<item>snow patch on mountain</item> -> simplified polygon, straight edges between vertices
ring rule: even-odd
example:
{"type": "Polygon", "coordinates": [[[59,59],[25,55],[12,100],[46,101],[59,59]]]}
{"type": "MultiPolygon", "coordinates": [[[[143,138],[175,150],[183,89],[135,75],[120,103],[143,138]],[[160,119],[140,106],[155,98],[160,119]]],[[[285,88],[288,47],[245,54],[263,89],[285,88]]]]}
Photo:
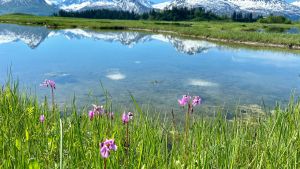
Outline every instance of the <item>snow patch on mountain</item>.
{"type": "Polygon", "coordinates": [[[61,6],[60,9],[68,11],[75,11],[80,10],[90,5],[92,3],[88,2],[84,2],[79,4],[63,5],[61,6]]]}
{"type": "Polygon", "coordinates": [[[174,0],[172,1],[153,5],[153,8],[162,10],[166,8],[170,9],[174,7],[178,7],[179,8],[183,7],[192,8],[202,7],[207,11],[211,11],[217,14],[222,15],[231,15],[234,11],[239,12],[250,13],[250,12],[254,14],[254,16],[261,15],[265,16],[270,14],[279,15],[283,15],[288,17],[292,19],[296,19],[300,18],[300,5],[300,1],[297,3],[290,4],[283,0],[174,0]],[[299,4],[297,6],[292,4],[299,4]]]}
{"type": "MultiPolygon", "coordinates": [[[[211,11],[217,14],[224,15],[232,14],[234,11],[238,11],[239,9],[239,7],[231,3],[226,0],[174,0],[166,7],[170,9],[174,7],[183,8],[181,7],[193,8],[203,7],[206,11],[211,11]]],[[[162,6],[165,4],[161,4],[158,6],[162,6]]]]}
{"type": "Polygon", "coordinates": [[[24,13],[38,15],[50,15],[57,11],[57,8],[48,4],[45,0],[0,0],[0,14],[15,13],[24,13]]]}
{"type": "Polygon", "coordinates": [[[158,4],[154,4],[151,6],[155,9],[163,10],[167,8],[171,5],[171,1],[166,1],[168,2],[156,3],[158,4]]]}
{"type": "Polygon", "coordinates": [[[152,5],[150,1],[148,0],[46,0],[47,4],[55,6],[63,10],[70,11],[79,11],[91,9],[106,9],[115,10],[132,11],[137,13],[141,13],[149,11],[152,9],[152,5]]]}
{"type": "Polygon", "coordinates": [[[49,0],[45,0],[46,3],[51,6],[56,5],[58,5],[58,2],[57,1],[49,0]]]}
{"type": "Polygon", "coordinates": [[[240,7],[240,9],[245,10],[251,12],[256,12],[258,11],[262,13],[278,12],[281,13],[295,12],[295,13],[299,12],[299,8],[290,4],[285,2],[286,1],[278,0],[237,0],[230,0],[228,1],[240,7]]]}
{"type": "Polygon", "coordinates": [[[277,10],[282,10],[284,9],[283,4],[281,1],[274,0],[270,1],[260,0],[255,1],[253,0],[227,0],[230,2],[238,6],[242,9],[244,10],[253,9],[265,9],[269,10],[271,9],[276,11],[277,10]]]}
{"type": "Polygon", "coordinates": [[[6,13],[21,12],[26,13],[47,15],[58,11],[58,9],[61,9],[69,11],[79,11],[91,9],[106,9],[115,10],[132,11],[138,13],[148,12],[153,9],[157,9],[161,10],[166,9],[171,9],[174,7],[182,8],[181,7],[193,8],[202,7],[207,11],[211,11],[217,14],[222,15],[231,15],[235,11],[248,12],[252,12],[254,16],[261,15],[265,16],[270,14],[287,16],[293,19],[297,19],[300,18],[300,0],[297,1],[290,4],[283,0],[170,0],[166,2],[156,4],[152,4],[151,0],[0,0],[0,13],[6,13]]]}

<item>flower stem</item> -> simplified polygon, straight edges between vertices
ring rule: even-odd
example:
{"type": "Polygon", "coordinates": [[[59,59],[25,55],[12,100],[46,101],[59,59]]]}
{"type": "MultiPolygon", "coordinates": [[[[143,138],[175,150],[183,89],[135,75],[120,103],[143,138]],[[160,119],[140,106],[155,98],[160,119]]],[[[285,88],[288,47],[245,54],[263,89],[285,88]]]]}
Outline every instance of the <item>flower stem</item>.
{"type": "Polygon", "coordinates": [[[55,108],[54,95],[54,89],[52,87],[51,91],[52,97],[52,108],[54,114],[55,108]]]}
{"type": "Polygon", "coordinates": [[[128,152],[129,144],[129,125],[127,122],[126,127],[126,144],[125,144],[127,152],[128,152]]]}
{"type": "Polygon", "coordinates": [[[184,141],[186,145],[185,150],[185,155],[187,161],[189,154],[189,140],[188,142],[189,138],[189,129],[190,123],[189,125],[190,121],[190,115],[192,108],[192,106],[189,102],[188,107],[188,109],[186,114],[186,118],[185,131],[185,141],[184,141]]]}
{"type": "Polygon", "coordinates": [[[104,159],[104,169],[108,168],[107,167],[106,163],[106,159],[104,159]]]}
{"type": "Polygon", "coordinates": [[[127,160],[127,169],[129,168],[129,123],[127,123],[126,126],[126,142],[125,146],[127,158],[126,162],[127,160]]]}
{"type": "Polygon", "coordinates": [[[63,126],[61,118],[60,121],[60,169],[63,169],[63,126]]]}

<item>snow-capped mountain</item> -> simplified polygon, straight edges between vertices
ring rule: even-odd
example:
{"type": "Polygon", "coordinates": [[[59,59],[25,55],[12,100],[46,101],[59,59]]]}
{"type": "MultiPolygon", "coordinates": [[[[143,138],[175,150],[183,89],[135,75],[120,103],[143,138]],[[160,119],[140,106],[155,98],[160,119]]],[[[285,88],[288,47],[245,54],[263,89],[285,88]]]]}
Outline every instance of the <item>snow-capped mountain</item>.
{"type": "Polygon", "coordinates": [[[46,3],[50,5],[56,6],[61,9],[68,11],[75,11],[91,9],[106,9],[117,10],[132,11],[137,13],[141,13],[149,11],[152,7],[150,1],[146,0],[46,0],[46,3]]]}
{"type": "Polygon", "coordinates": [[[190,8],[203,7],[205,10],[214,12],[215,13],[223,15],[231,15],[235,11],[239,12],[252,13],[257,16],[258,15],[263,15],[263,16],[272,14],[277,15],[283,15],[288,17],[292,19],[296,19],[300,18],[300,0],[297,4],[296,2],[291,4],[288,3],[284,0],[173,0],[166,2],[162,3],[153,5],[153,8],[158,9],[163,9],[167,8],[170,9],[173,7],[185,7],[190,8]]]}
{"type": "Polygon", "coordinates": [[[173,7],[185,7],[190,8],[203,7],[205,10],[210,11],[220,15],[231,15],[234,11],[249,12],[253,13],[254,16],[261,15],[267,15],[271,14],[278,15],[283,15],[288,17],[292,19],[300,19],[300,1],[295,2],[290,4],[283,0],[171,0],[166,2],[155,4],[152,3],[151,0],[0,0],[0,14],[7,13],[26,13],[42,15],[49,15],[61,9],[69,11],[80,11],[90,9],[105,9],[118,10],[131,11],[139,13],[147,12],[153,9],[157,9],[162,10],[166,8],[170,9],[173,7]]]}
{"type": "Polygon", "coordinates": [[[235,11],[239,11],[239,7],[232,3],[226,0],[174,0],[170,3],[169,8],[176,7],[182,8],[180,7],[194,8],[201,7],[208,11],[211,11],[217,14],[224,15],[231,14],[235,11]]]}
{"type": "Polygon", "coordinates": [[[137,13],[141,13],[149,11],[152,9],[151,2],[148,0],[0,0],[0,14],[9,13],[26,13],[40,15],[50,15],[56,12],[60,9],[71,11],[75,11],[91,9],[106,9],[117,10],[132,11],[137,13]]]}
{"type": "Polygon", "coordinates": [[[57,11],[56,7],[52,6],[48,4],[43,0],[0,0],[0,14],[9,13],[27,13],[39,15],[50,15],[57,11]]]}
{"type": "Polygon", "coordinates": [[[300,17],[300,8],[294,5],[288,3],[284,0],[227,0],[230,2],[238,6],[239,6],[240,10],[242,11],[251,12],[258,15],[267,15],[271,14],[278,15],[283,15],[293,19],[296,19],[300,17]]]}

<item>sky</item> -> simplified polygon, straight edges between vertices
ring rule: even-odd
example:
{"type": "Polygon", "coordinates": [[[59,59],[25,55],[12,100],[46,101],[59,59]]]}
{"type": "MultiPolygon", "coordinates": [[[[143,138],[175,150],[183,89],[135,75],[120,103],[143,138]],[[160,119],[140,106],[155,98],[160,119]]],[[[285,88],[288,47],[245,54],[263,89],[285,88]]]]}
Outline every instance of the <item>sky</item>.
{"type": "MultiPolygon", "coordinates": [[[[151,0],[152,2],[156,3],[165,2],[169,0],[151,0]]],[[[285,0],[290,3],[295,1],[297,0],[285,0]]]]}

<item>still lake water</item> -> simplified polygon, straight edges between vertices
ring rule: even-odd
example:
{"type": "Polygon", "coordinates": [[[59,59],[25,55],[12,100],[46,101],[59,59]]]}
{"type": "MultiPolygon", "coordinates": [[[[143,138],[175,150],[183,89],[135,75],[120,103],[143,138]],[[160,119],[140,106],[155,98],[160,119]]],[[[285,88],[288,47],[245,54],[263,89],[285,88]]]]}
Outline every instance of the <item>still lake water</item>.
{"type": "Polygon", "coordinates": [[[95,98],[103,101],[103,94],[100,84],[100,80],[111,94],[114,101],[124,106],[131,103],[128,91],[132,92],[140,104],[149,104],[159,108],[177,107],[177,99],[183,94],[200,95],[203,99],[203,107],[207,108],[226,104],[229,108],[238,103],[247,105],[254,104],[261,104],[262,100],[269,106],[273,106],[277,100],[286,104],[292,91],[300,88],[300,55],[288,52],[230,47],[200,40],[190,40],[168,35],[131,32],[97,32],[78,29],[50,30],[44,27],[35,27],[0,24],[0,81],[2,85],[7,78],[7,71],[11,65],[13,75],[19,79],[22,88],[30,89],[41,98],[49,94],[49,90],[40,88],[39,84],[45,79],[52,79],[56,81],[57,85],[56,97],[60,104],[69,103],[75,92],[78,103],[91,104],[95,98]]]}

